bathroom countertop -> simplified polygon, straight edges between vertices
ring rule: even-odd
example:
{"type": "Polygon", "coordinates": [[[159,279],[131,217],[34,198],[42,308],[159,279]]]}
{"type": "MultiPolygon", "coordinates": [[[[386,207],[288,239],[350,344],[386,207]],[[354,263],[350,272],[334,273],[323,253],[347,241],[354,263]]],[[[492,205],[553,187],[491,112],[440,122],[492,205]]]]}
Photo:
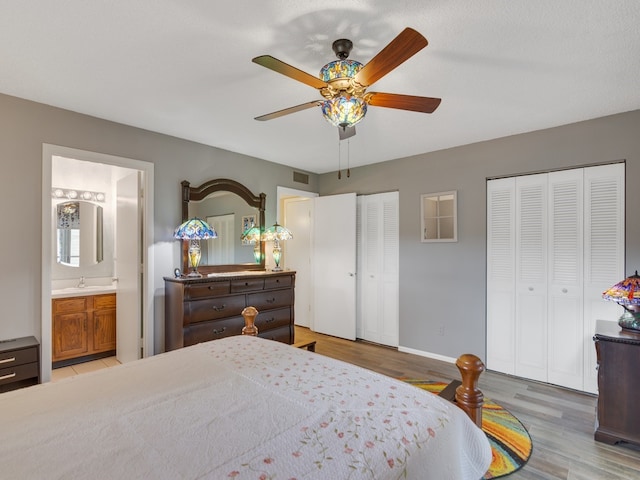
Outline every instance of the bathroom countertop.
{"type": "Polygon", "coordinates": [[[52,290],[51,295],[51,299],[82,296],[116,293],[116,287],[112,285],[105,285],[103,286],[72,287],[52,290]]]}

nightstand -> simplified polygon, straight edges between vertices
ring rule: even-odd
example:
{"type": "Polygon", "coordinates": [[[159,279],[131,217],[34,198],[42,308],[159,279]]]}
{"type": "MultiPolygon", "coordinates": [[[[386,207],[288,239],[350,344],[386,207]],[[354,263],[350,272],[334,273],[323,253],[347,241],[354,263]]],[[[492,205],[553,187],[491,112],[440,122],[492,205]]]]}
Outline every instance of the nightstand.
{"type": "Polygon", "coordinates": [[[621,329],[616,322],[598,320],[596,324],[596,332],[594,337],[598,363],[598,384],[599,390],[597,410],[597,420],[595,434],[595,440],[609,444],[613,444],[623,441],[640,445],[640,416],[638,412],[638,398],[640,398],[640,384],[637,380],[640,369],[640,333],[621,329]]]}
{"type": "Polygon", "coordinates": [[[0,393],[1,393],[40,383],[39,343],[33,336],[25,337],[0,341],[0,393]]]}

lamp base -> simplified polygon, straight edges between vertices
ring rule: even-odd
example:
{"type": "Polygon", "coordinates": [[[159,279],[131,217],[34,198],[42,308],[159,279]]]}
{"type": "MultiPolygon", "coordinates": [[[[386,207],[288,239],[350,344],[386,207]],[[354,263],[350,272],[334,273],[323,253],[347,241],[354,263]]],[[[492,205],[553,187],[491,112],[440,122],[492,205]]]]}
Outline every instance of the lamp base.
{"type": "Polygon", "coordinates": [[[627,310],[620,317],[618,321],[619,326],[624,329],[636,332],[640,331],[640,312],[634,313],[636,312],[631,312],[627,310]]]}
{"type": "Polygon", "coordinates": [[[200,273],[194,270],[195,271],[193,271],[186,275],[189,278],[200,278],[203,276],[200,273]]]}
{"type": "Polygon", "coordinates": [[[277,266],[272,269],[273,272],[278,272],[283,271],[282,267],[278,266],[277,266]]]}

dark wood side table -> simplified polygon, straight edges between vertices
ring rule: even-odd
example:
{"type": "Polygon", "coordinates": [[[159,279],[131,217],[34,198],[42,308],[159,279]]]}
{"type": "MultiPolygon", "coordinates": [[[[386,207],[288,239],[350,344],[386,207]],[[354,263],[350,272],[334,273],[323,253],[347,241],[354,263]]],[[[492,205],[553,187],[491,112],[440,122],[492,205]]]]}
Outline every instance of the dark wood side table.
{"type": "Polygon", "coordinates": [[[623,441],[640,445],[640,385],[638,374],[640,370],[640,333],[622,329],[617,322],[598,320],[596,324],[596,332],[594,337],[598,366],[598,397],[596,427],[594,436],[595,440],[609,444],[613,444],[623,441]]]}

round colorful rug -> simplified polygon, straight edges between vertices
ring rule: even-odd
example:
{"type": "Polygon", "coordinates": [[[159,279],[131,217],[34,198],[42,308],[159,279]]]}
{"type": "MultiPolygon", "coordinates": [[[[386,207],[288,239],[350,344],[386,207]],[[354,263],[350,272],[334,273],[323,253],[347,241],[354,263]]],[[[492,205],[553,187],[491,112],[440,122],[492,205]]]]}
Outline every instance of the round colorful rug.
{"type": "MultiPolygon", "coordinates": [[[[488,437],[492,451],[492,461],[489,469],[482,479],[495,479],[506,476],[518,470],[525,465],[531,455],[532,443],[529,433],[519,420],[504,408],[485,397],[482,414],[482,429],[488,437]]],[[[437,394],[446,387],[447,383],[418,380],[402,380],[406,382],[433,393],[437,394]]]]}

